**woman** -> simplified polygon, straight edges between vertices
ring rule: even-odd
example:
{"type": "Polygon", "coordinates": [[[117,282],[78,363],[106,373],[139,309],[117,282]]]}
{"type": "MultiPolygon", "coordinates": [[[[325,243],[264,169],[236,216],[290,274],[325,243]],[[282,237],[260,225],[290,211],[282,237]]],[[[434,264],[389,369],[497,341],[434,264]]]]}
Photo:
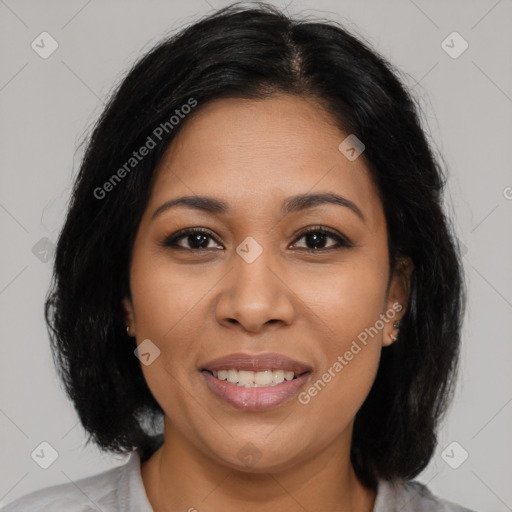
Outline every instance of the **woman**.
{"type": "Polygon", "coordinates": [[[435,450],[437,426],[453,392],[465,298],[460,256],[450,224],[442,209],[444,177],[420,124],[417,107],[388,62],[336,24],[293,20],[275,8],[264,4],[254,8],[229,7],[199,21],[153,49],[134,66],[115,93],[94,130],[81,167],[56,252],[54,281],[45,307],[56,365],[89,438],[105,451],[130,454],[127,464],[88,478],[37,491],[8,505],[5,512],[37,510],[167,511],[276,510],[385,512],[398,511],[468,511],[433,495],[426,486],[411,480],[426,467],[435,450]]]}

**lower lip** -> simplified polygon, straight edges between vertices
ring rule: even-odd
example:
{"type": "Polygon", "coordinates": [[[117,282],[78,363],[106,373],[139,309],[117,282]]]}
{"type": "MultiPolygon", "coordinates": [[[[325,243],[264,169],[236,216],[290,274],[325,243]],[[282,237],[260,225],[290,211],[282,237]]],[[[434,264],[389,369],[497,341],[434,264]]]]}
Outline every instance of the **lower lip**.
{"type": "Polygon", "coordinates": [[[290,381],[285,381],[277,385],[266,387],[243,387],[226,381],[220,380],[215,377],[207,371],[201,371],[210,390],[229,404],[238,409],[249,411],[262,411],[274,408],[296,395],[305,384],[311,373],[304,374],[290,381]]]}

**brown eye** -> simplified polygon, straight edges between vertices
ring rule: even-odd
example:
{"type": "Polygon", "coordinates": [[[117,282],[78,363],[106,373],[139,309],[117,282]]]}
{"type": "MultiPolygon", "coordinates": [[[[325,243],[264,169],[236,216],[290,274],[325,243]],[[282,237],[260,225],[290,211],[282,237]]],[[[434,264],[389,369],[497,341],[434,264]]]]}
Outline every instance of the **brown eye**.
{"type": "Polygon", "coordinates": [[[174,234],[167,238],[162,245],[168,247],[179,249],[198,250],[207,250],[215,247],[209,247],[210,240],[215,240],[210,231],[199,228],[190,228],[174,234]],[[189,246],[184,246],[178,243],[183,239],[185,243],[189,246]]]}
{"type": "MultiPolygon", "coordinates": [[[[306,247],[304,247],[305,250],[316,251],[329,250],[341,247],[351,247],[352,245],[346,238],[335,232],[323,227],[319,226],[302,233],[297,240],[304,238],[305,240],[306,247]],[[325,245],[328,239],[336,240],[336,245],[326,248],[325,245]]],[[[296,246],[297,242],[292,245],[296,246]]]]}

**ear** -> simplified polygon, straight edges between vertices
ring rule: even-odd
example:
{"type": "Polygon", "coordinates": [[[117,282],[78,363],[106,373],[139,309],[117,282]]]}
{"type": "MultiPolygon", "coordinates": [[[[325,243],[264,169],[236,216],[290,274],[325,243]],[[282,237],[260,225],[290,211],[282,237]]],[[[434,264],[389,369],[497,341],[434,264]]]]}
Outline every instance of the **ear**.
{"type": "Polygon", "coordinates": [[[410,287],[411,276],[414,268],[413,264],[409,257],[400,256],[397,260],[389,288],[386,303],[386,308],[384,313],[390,320],[385,324],[382,342],[382,346],[389,346],[398,338],[399,329],[395,328],[394,324],[399,322],[403,316],[408,302],[410,287]]]}
{"type": "Polygon", "coordinates": [[[125,323],[128,328],[129,326],[128,335],[130,336],[134,336],[135,324],[135,318],[133,305],[131,299],[128,297],[124,297],[122,300],[122,304],[125,314],[125,323]]]}

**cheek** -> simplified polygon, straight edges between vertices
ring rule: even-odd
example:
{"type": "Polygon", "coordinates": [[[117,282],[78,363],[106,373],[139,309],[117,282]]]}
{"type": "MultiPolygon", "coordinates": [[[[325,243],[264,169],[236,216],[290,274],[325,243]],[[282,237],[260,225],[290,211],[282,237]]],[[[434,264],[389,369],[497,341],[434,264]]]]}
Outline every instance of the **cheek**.
{"type": "Polygon", "coordinates": [[[132,264],[131,275],[131,287],[136,315],[137,333],[148,337],[163,338],[176,338],[176,332],[198,324],[193,321],[202,300],[215,283],[214,277],[203,271],[199,266],[189,266],[172,264],[168,259],[151,256],[150,251],[135,254],[132,264]]]}
{"type": "Polygon", "coordinates": [[[365,400],[374,382],[379,366],[382,344],[382,330],[375,329],[381,310],[382,304],[379,293],[377,300],[373,294],[360,291],[349,300],[345,297],[343,301],[339,297],[334,297],[333,304],[339,305],[341,301],[345,306],[335,315],[328,316],[329,328],[334,334],[317,339],[317,360],[323,361],[311,378],[309,384],[298,398],[311,417],[321,417],[323,426],[321,436],[326,439],[335,436],[340,427],[350,423],[365,400]]]}
{"type": "Polygon", "coordinates": [[[205,352],[204,348],[199,349],[198,345],[201,339],[200,333],[205,314],[201,310],[201,298],[205,296],[214,283],[209,283],[207,279],[190,276],[190,272],[157,258],[153,258],[142,253],[134,255],[131,272],[131,288],[135,313],[136,334],[138,343],[148,339],[158,347],[159,356],[148,366],[142,365],[142,370],[148,384],[158,401],[173,402],[179,395],[180,382],[190,379],[190,375],[195,369],[195,356],[199,350],[205,352]],[[168,393],[173,388],[176,392],[168,393]]]}
{"type": "Polygon", "coordinates": [[[325,425],[337,426],[347,424],[361,406],[370,390],[376,375],[380,360],[382,336],[382,322],[380,321],[387,282],[387,275],[381,263],[361,258],[345,264],[322,280],[319,275],[312,277],[305,283],[304,294],[309,297],[309,306],[320,320],[319,327],[325,326],[325,334],[318,337],[316,344],[317,359],[322,361],[321,366],[315,374],[299,400],[313,415],[317,414],[326,419],[325,425]]]}
{"type": "Polygon", "coordinates": [[[131,271],[131,287],[135,316],[137,344],[148,338],[159,350],[158,355],[150,365],[141,364],[143,375],[154,397],[164,410],[176,420],[172,411],[181,411],[181,422],[192,419],[187,415],[194,409],[194,403],[190,404],[190,396],[188,390],[190,386],[190,377],[196,366],[195,355],[198,351],[200,324],[200,301],[208,289],[207,283],[190,276],[184,269],[151,255],[151,250],[134,253],[131,271]]]}
{"type": "Polygon", "coordinates": [[[326,333],[331,333],[337,340],[344,340],[355,337],[365,329],[375,323],[384,306],[387,281],[387,271],[382,262],[367,258],[362,253],[330,268],[328,272],[324,269],[315,269],[297,276],[294,286],[294,290],[309,307],[313,309],[326,327],[326,333]]]}

